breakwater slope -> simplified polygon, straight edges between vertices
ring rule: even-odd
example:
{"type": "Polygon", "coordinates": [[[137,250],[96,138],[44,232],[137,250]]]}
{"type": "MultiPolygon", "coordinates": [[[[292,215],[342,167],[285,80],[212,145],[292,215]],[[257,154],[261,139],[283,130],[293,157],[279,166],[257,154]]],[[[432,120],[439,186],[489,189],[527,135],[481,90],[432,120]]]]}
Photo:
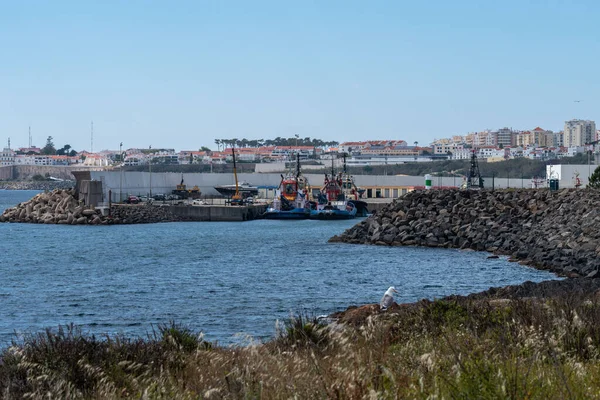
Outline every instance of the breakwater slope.
{"type": "Polygon", "coordinates": [[[42,190],[49,191],[57,189],[69,189],[75,186],[75,181],[0,181],[0,189],[11,190],[42,190]]]}
{"type": "Polygon", "coordinates": [[[557,192],[545,190],[483,191],[437,190],[412,192],[388,205],[382,211],[347,230],[342,235],[331,237],[330,242],[339,242],[393,246],[422,246],[470,249],[508,255],[524,264],[551,271],[560,275],[574,277],[579,276],[594,277],[599,275],[600,232],[597,228],[600,223],[600,192],[589,190],[565,190],[557,192]]]}
{"type": "Polygon", "coordinates": [[[0,216],[0,222],[10,222],[52,224],[83,225],[97,225],[130,224],[179,221],[181,218],[172,214],[167,208],[142,205],[126,205],[112,208],[110,215],[103,215],[99,210],[87,207],[79,201],[74,190],[67,190],[57,189],[51,192],[39,193],[29,200],[21,203],[14,207],[6,209],[0,216]]]}

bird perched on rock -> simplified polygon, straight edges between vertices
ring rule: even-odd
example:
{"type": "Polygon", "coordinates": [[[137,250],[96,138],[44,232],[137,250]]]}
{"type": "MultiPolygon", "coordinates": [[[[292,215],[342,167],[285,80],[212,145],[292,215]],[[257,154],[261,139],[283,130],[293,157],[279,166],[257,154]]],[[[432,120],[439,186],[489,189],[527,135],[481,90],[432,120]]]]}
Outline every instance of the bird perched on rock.
{"type": "Polygon", "coordinates": [[[393,293],[398,293],[398,291],[393,286],[388,288],[388,289],[385,293],[380,302],[380,308],[381,310],[385,310],[394,303],[393,293]]]}

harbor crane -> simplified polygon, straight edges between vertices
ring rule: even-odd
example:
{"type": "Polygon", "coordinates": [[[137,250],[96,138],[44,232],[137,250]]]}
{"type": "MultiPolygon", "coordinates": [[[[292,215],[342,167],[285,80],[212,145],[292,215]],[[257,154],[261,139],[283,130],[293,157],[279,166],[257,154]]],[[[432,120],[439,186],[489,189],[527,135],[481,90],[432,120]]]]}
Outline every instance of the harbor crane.
{"type": "Polygon", "coordinates": [[[243,203],[243,199],[240,193],[236,167],[235,150],[233,146],[232,146],[233,168],[234,175],[235,181],[235,193],[232,195],[231,202],[232,205],[242,205],[243,203]]]}

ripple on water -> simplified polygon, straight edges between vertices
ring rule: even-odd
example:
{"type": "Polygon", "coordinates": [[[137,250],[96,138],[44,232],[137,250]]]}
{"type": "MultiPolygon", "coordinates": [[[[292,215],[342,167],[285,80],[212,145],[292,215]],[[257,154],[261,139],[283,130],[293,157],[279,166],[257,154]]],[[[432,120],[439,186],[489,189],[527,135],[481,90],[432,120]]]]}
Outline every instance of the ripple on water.
{"type": "MultiPolygon", "coordinates": [[[[444,249],[379,247],[327,243],[327,239],[353,225],[356,221],[331,221],[325,224],[314,221],[264,221],[240,223],[173,223],[131,226],[93,227],[54,226],[31,224],[0,224],[0,254],[6,255],[0,263],[0,347],[10,342],[16,332],[34,332],[72,322],[96,334],[115,333],[144,336],[156,325],[174,320],[206,334],[205,338],[225,344],[237,343],[248,335],[265,340],[275,334],[275,321],[288,319],[290,313],[306,310],[315,315],[328,314],[355,305],[378,302],[386,288],[393,285],[399,290],[398,301],[409,302],[424,298],[439,298],[449,294],[467,294],[496,286],[551,279],[553,275],[508,262],[504,259],[486,260],[487,254],[444,249]]],[[[33,194],[0,192],[0,208],[32,198],[33,194]]]]}

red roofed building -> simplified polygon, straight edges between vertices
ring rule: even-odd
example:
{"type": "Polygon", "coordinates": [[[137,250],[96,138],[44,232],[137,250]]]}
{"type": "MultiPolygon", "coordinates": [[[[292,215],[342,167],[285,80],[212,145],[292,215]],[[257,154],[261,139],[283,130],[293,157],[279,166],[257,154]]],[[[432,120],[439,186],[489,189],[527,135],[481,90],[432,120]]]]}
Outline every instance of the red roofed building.
{"type": "Polygon", "coordinates": [[[543,129],[539,127],[537,127],[531,131],[531,141],[532,139],[531,145],[536,145],[540,147],[549,147],[554,145],[554,133],[551,131],[543,129]]]}

